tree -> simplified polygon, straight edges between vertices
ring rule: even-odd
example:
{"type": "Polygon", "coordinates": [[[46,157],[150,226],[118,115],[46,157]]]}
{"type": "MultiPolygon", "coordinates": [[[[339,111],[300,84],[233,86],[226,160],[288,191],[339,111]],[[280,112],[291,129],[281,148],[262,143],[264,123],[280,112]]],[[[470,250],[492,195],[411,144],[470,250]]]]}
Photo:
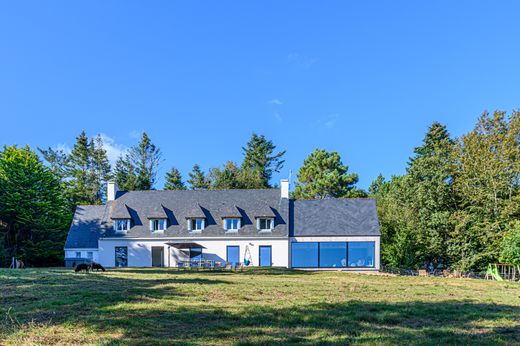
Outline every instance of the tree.
{"type": "Polygon", "coordinates": [[[209,177],[210,185],[211,189],[236,189],[241,188],[240,175],[240,170],[236,164],[232,161],[228,161],[222,169],[218,168],[214,168],[210,170],[209,177]]]}
{"type": "Polygon", "coordinates": [[[409,192],[405,202],[417,217],[416,223],[408,226],[413,227],[417,242],[420,246],[418,257],[422,262],[427,263],[431,262],[442,263],[446,262],[448,255],[446,244],[452,231],[451,217],[456,208],[456,201],[453,191],[453,183],[454,165],[453,158],[454,142],[451,138],[445,126],[435,121],[429,128],[423,140],[422,145],[414,149],[414,155],[410,160],[407,170],[409,179],[407,180],[409,192]]]}
{"type": "Polygon", "coordinates": [[[520,266],[520,221],[517,220],[512,223],[510,227],[510,231],[504,239],[503,242],[503,249],[500,258],[501,262],[504,263],[520,266]]]}
{"type": "Polygon", "coordinates": [[[94,150],[94,142],[87,137],[85,131],[82,131],[80,135],[76,138],[76,142],[69,157],[69,165],[68,174],[70,177],[70,194],[74,205],[81,204],[96,204],[97,192],[94,184],[92,172],[92,158],[94,150]]]}
{"type": "Polygon", "coordinates": [[[93,187],[96,192],[96,204],[103,204],[106,200],[106,189],[107,183],[111,178],[111,167],[108,159],[106,150],[104,148],[104,144],[101,136],[97,135],[94,142],[94,146],[92,154],[92,169],[91,173],[93,185],[93,187]]]}
{"type": "Polygon", "coordinates": [[[44,149],[38,148],[38,150],[41,154],[46,162],[47,162],[50,169],[53,173],[63,181],[68,176],[67,169],[69,162],[69,155],[62,149],[54,149],[50,147],[48,149],[44,149]]]}
{"type": "Polygon", "coordinates": [[[165,181],[164,190],[186,190],[186,187],[183,181],[182,182],[182,177],[180,172],[177,168],[173,167],[172,167],[170,171],[166,173],[165,181]]]}
{"type": "Polygon", "coordinates": [[[62,192],[62,187],[59,178],[39,160],[38,155],[28,147],[22,148],[5,146],[0,154],[0,224],[4,225],[5,231],[3,241],[8,256],[16,256],[22,258],[26,263],[36,265],[54,265],[62,263],[62,251],[67,229],[71,219],[71,213],[62,192]],[[33,250],[42,244],[47,244],[50,251],[46,254],[33,250]],[[60,249],[57,254],[56,249],[60,249]]]}
{"type": "Polygon", "coordinates": [[[188,184],[189,184],[192,190],[206,190],[210,188],[210,184],[209,180],[208,180],[198,164],[194,164],[192,171],[189,174],[188,184]]]}
{"type": "Polygon", "coordinates": [[[323,149],[317,149],[305,159],[303,166],[298,170],[298,181],[292,196],[297,199],[318,199],[329,198],[352,197],[362,197],[367,195],[362,191],[354,187],[358,180],[358,175],[354,173],[347,173],[348,169],[341,161],[340,155],[336,152],[328,152],[323,149]]]}
{"type": "Polygon", "coordinates": [[[242,148],[244,154],[244,158],[241,169],[249,172],[243,175],[243,179],[250,178],[246,183],[251,188],[270,188],[270,180],[274,172],[280,172],[285,161],[282,158],[286,151],[282,151],[274,154],[276,147],[271,140],[267,140],[264,136],[253,133],[246,146],[242,148]]]}
{"type": "Polygon", "coordinates": [[[116,162],[114,170],[114,177],[115,181],[121,190],[126,191],[131,191],[136,190],[136,182],[137,178],[134,167],[130,159],[128,154],[120,156],[116,162]]]}
{"type": "Polygon", "coordinates": [[[135,187],[136,190],[148,190],[152,189],[156,181],[158,167],[161,161],[162,154],[159,148],[152,143],[146,132],[143,132],[141,139],[137,146],[132,147],[129,152],[130,161],[134,168],[136,176],[135,187]]]}

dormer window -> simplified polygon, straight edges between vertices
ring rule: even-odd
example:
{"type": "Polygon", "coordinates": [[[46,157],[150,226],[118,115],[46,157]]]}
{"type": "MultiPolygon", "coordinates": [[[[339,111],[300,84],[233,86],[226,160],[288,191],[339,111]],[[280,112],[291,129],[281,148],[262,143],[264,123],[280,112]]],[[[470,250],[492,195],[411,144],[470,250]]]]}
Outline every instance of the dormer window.
{"type": "Polygon", "coordinates": [[[241,229],[241,219],[239,218],[224,218],[223,221],[224,227],[227,231],[232,232],[237,232],[240,227],[241,229]]]}
{"type": "Polygon", "coordinates": [[[194,232],[198,232],[202,231],[205,227],[205,219],[203,218],[190,218],[192,219],[188,219],[187,222],[188,230],[194,232]]]}
{"type": "Polygon", "coordinates": [[[129,230],[131,226],[131,219],[118,219],[114,220],[114,230],[119,233],[123,233],[129,230]]]}
{"type": "Polygon", "coordinates": [[[158,232],[163,231],[167,228],[167,219],[150,219],[149,222],[150,231],[154,232],[158,232]]]}
{"type": "Polygon", "coordinates": [[[258,218],[256,219],[257,225],[257,229],[260,231],[271,231],[274,227],[274,218],[258,218]]]}

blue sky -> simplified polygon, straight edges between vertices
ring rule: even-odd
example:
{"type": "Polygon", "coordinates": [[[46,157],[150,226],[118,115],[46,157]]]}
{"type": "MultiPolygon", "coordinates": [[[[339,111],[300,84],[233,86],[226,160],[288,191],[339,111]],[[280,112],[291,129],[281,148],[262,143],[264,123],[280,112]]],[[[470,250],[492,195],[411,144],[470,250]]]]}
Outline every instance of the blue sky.
{"type": "Polygon", "coordinates": [[[429,124],[436,120],[446,124],[454,136],[470,131],[483,110],[519,108],[520,52],[520,1],[464,1],[204,1],[12,1],[0,3],[0,144],[28,144],[32,147],[70,146],[83,128],[89,135],[104,134],[112,158],[135,142],[137,134],[145,129],[164,154],[161,176],[174,164],[186,176],[195,162],[205,169],[222,164],[227,160],[242,161],[241,149],[253,131],[271,138],[279,148],[287,150],[285,167],[276,180],[298,170],[306,156],[317,147],[338,151],[349,168],[360,175],[360,187],[367,188],[380,172],[388,176],[403,173],[413,148],[419,144],[429,124]]]}

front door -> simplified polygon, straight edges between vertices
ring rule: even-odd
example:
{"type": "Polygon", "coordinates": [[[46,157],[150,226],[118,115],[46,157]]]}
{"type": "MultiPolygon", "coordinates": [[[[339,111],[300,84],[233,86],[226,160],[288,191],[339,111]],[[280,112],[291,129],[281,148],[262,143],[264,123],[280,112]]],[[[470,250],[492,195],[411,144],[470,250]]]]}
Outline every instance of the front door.
{"type": "Polygon", "coordinates": [[[164,265],[164,247],[152,247],[152,266],[155,267],[163,267],[164,265]]]}
{"type": "Polygon", "coordinates": [[[262,266],[270,266],[272,265],[272,261],[271,246],[260,246],[259,249],[259,265],[262,266]]]}

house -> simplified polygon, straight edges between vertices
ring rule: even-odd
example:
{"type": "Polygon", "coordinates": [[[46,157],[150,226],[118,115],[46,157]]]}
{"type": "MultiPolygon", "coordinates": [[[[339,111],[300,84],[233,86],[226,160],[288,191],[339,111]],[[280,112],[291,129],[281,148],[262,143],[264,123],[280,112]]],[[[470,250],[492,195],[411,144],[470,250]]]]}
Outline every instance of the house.
{"type": "Polygon", "coordinates": [[[96,261],[107,267],[173,267],[194,261],[243,263],[250,261],[251,266],[271,266],[306,269],[379,270],[380,262],[380,232],[375,201],[371,199],[349,199],[293,200],[289,198],[289,182],[283,179],[279,189],[221,190],[119,191],[115,183],[108,183],[107,201],[105,205],[77,206],[65,245],[65,262],[67,266],[84,262],[96,261]]]}

